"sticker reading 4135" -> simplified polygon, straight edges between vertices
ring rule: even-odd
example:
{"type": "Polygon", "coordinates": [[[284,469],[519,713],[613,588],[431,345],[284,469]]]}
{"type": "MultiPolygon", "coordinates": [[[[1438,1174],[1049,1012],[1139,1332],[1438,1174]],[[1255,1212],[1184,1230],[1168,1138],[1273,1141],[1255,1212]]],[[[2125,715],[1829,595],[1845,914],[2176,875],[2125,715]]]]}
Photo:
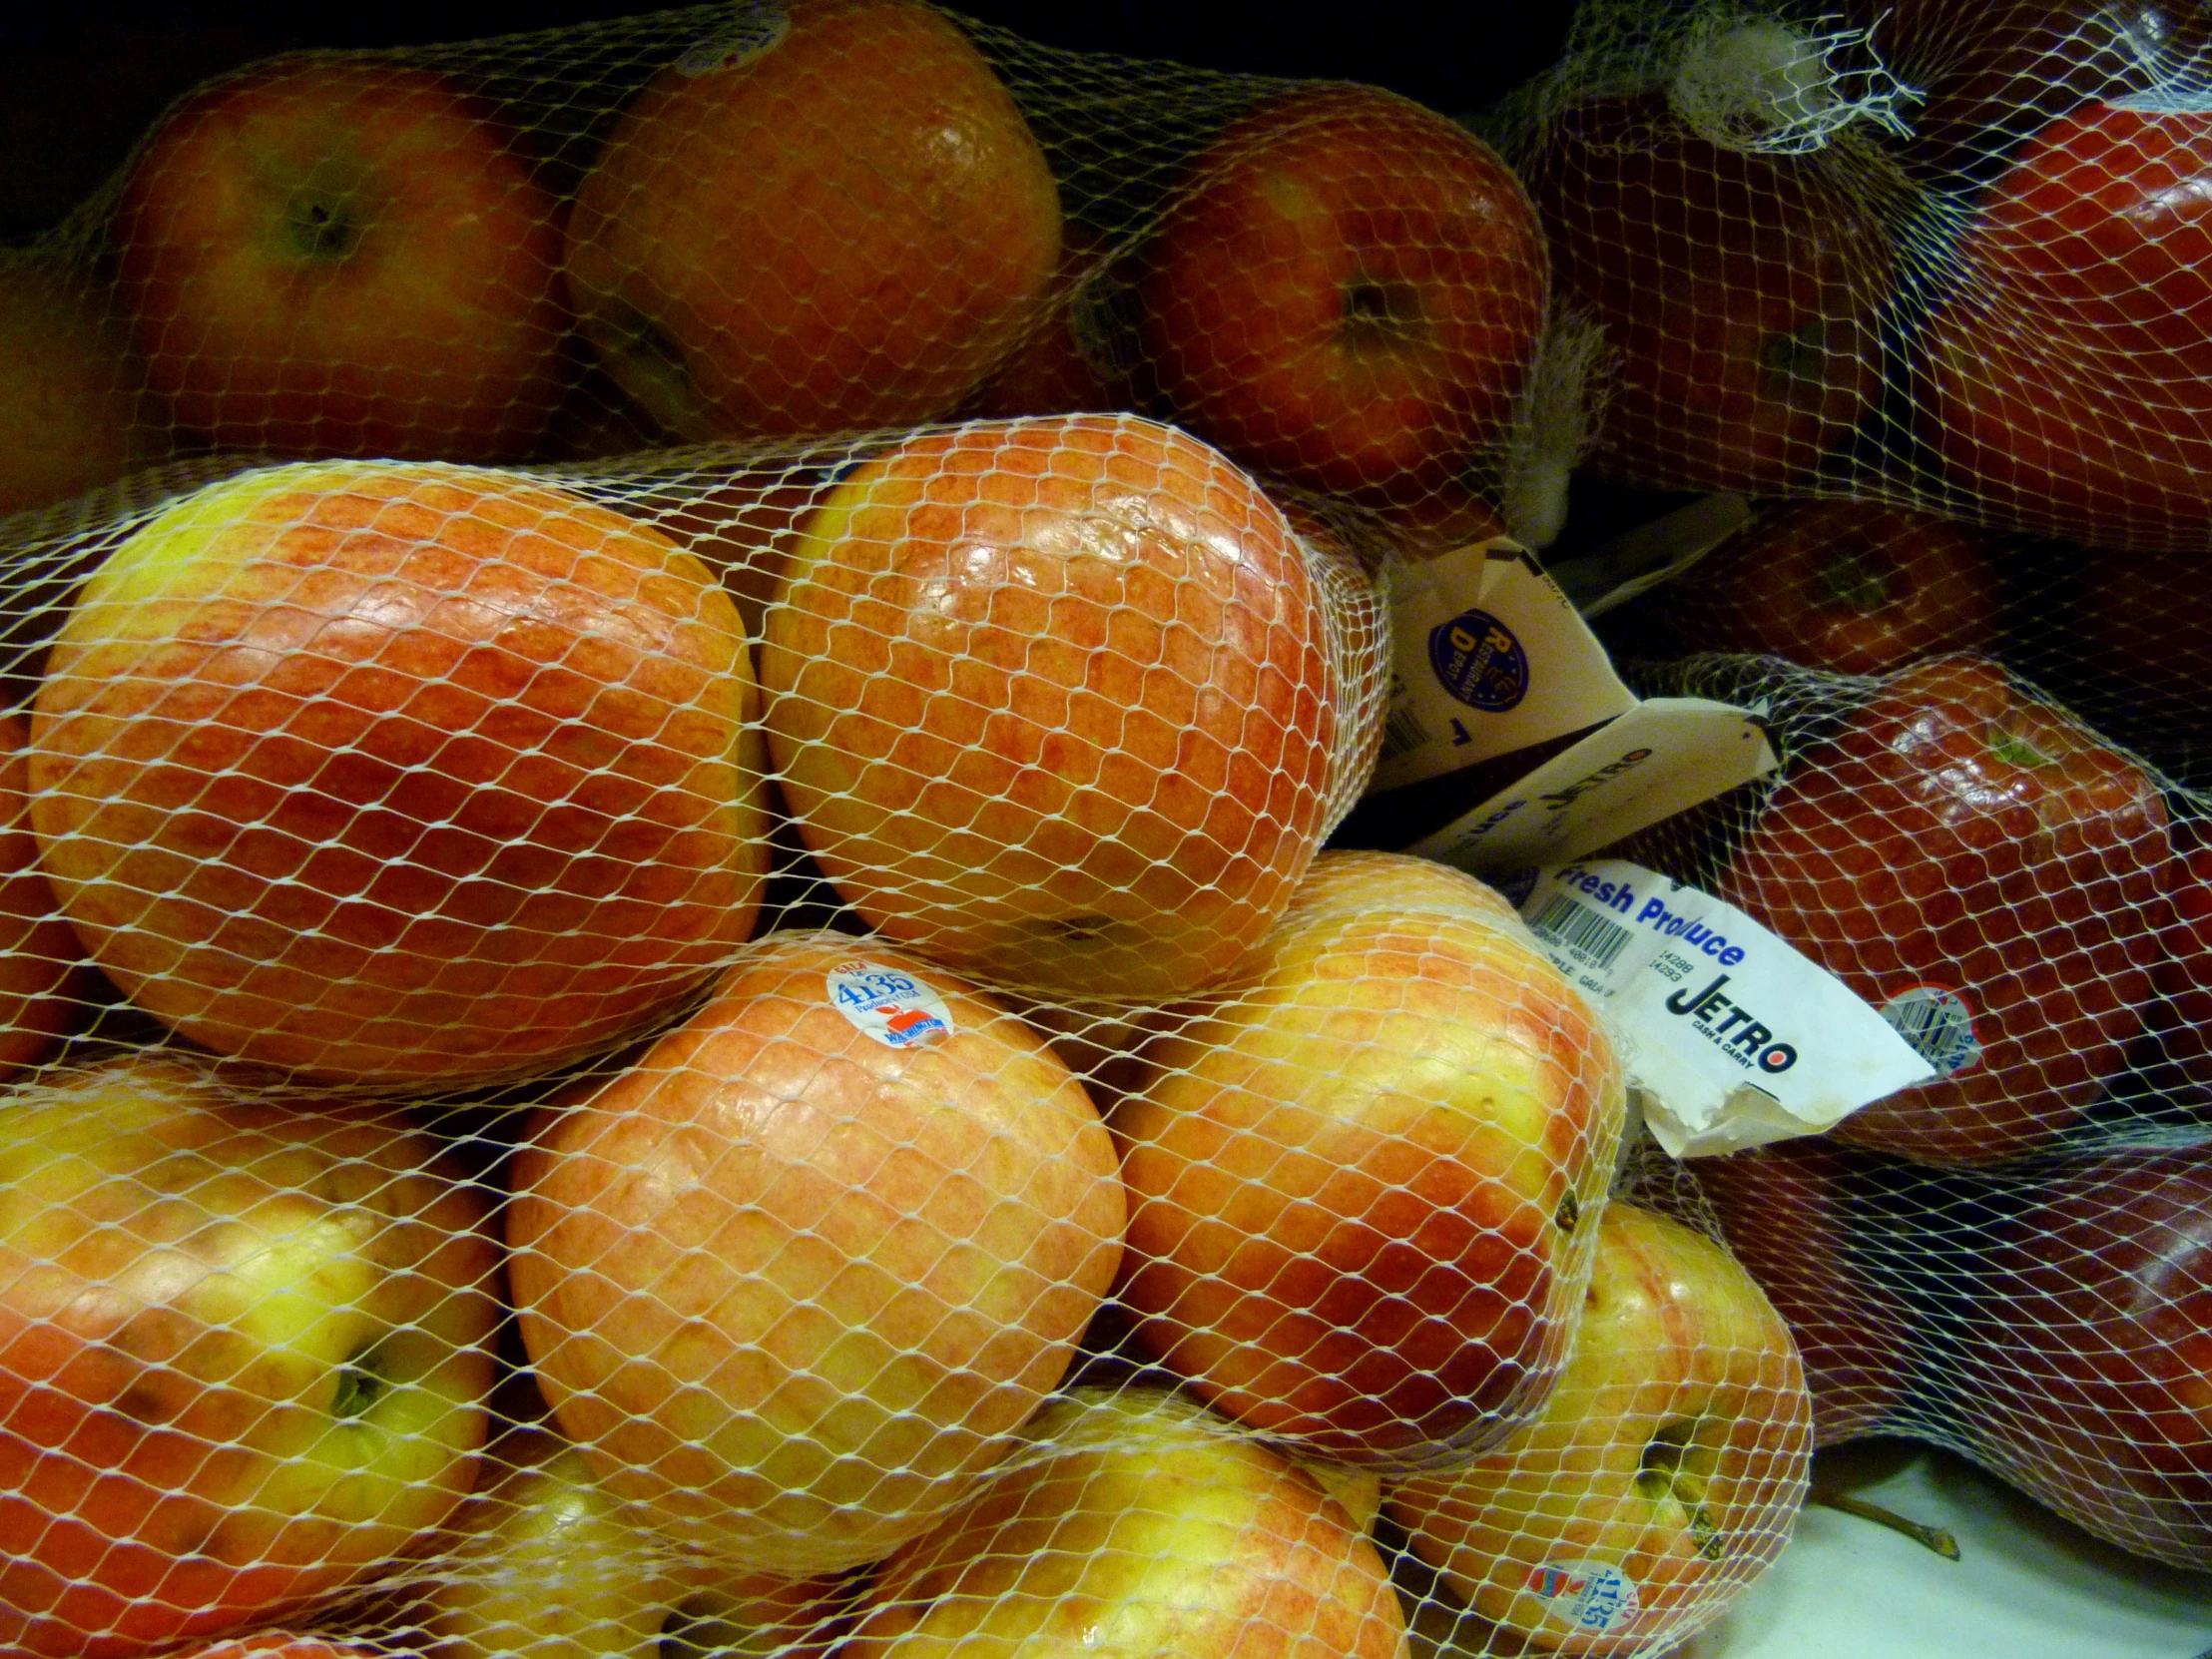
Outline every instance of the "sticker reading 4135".
{"type": "Polygon", "coordinates": [[[839,962],[826,974],[827,998],[854,1027],[872,1039],[894,1049],[910,1049],[952,1036],[955,1029],[950,1009],[939,992],[900,969],[858,959],[839,962]]]}
{"type": "Polygon", "coordinates": [[[1631,1623],[1642,1609],[1637,1582],[1612,1563],[1591,1559],[1579,1559],[1529,1568],[1526,1579],[1527,1588],[1547,1605],[1547,1613],[1576,1629],[1610,1635],[1631,1623]]]}

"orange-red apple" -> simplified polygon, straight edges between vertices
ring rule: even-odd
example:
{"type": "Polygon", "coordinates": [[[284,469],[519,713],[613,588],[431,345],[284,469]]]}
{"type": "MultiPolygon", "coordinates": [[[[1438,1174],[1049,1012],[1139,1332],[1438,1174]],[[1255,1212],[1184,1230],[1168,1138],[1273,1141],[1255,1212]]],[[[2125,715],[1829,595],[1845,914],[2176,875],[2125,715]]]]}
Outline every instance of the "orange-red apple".
{"type": "Polygon", "coordinates": [[[1781,1553],[1809,1487],[1812,1445],[1811,1402],[1790,1331],[1746,1272],[1722,1247],[1678,1222],[1616,1202],[1600,1223],[1597,1260],[1572,1357],[1540,1419],[1466,1465],[1385,1486],[1385,1512],[1408,1532],[1412,1548],[1475,1613],[1547,1652],[1623,1656],[1668,1650],[1717,1618],[1781,1553]]]}
{"type": "Polygon", "coordinates": [[[1138,291],[1147,363],[1176,419],[1265,475],[1382,506],[1413,507],[1449,487],[1505,433],[1534,359],[1547,308],[1548,261],[1534,210],[1513,173],[1488,146],[1445,117],[1378,87],[1326,82],[1276,94],[1222,132],[1164,211],[1138,291]]]}
{"type": "Polygon", "coordinates": [[[661,423],[683,437],[817,432],[911,423],[950,413],[1034,321],[1060,257],[1058,186],[1023,116],[987,62],[948,15],[915,0],[795,0],[750,15],[775,18],[753,37],[707,40],[655,77],[624,114],[579,192],[568,231],[564,270],[582,329],[612,377],[661,423]]]}
{"type": "Polygon", "coordinates": [[[801,1580],[738,1574],[661,1539],[594,1477],[581,1450],[541,1427],[517,1427],[486,1449],[485,1462],[496,1473],[464,1503],[452,1522],[453,1540],[422,1580],[419,1622],[433,1659],[655,1659],[673,1649],[711,1652],[721,1659],[824,1659],[841,1633],[846,1592],[840,1580],[801,1580]]]}
{"type": "Polygon", "coordinates": [[[922,1654],[1174,1654],[1179,1659],[1406,1659],[1403,1619],[1377,1547],[1320,1483],[1276,1452],[1172,1394],[1142,1388],[1114,1391],[1083,1388],[1050,1401],[1028,1426],[1029,1448],[963,1507],[892,1556],[878,1572],[855,1634],[839,1659],[879,1659],[922,1654]]]}
{"type": "Polygon", "coordinates": [[[308,1633],[266,1631],[247,1636],[226,1638],[173,1655],[173,1659],[394,1659],[395,1649],[376,1643],[308,1633]]]}
{"type": "Polygon", "coordinates": [[[1568,1354],[1625,1116],[1625,1082],[1618,1058],[1594,1012],[1527,934],[1507,901],[1471,876],[1408,854],[1322,853],[1252,967],[1147,1050],[1148,1082],[1112,1111],[1132,1208],[1121,1302],[1137,1316],[1139,1339],[1215,1406],[1249,1427],[1343,1459],[1422,1463],[1494,1441],[1540,1406],[1568,1354]]]}
{"type": "Polygon", "coordinates": [[[1247,474],[1195,438],[1136,416],[1069,414],[918,433],[867,459],[826,498],[794,550],[759,653],[772,756],[805,842],[840,893],[875,928],[986,980],[1045,996],[1162,998],[1187,994],[1233,970],[1280,913],[1325,832],[1341,760],[1343,628],[1290,524],[1247,474]]]}
{"type": "Polygon", "coordinates": [[[764,771],[746,643],[736,608],[708,569],[655,532],[560,489],[503,474],[430,464],[332,461],[254,471],[185,498],[140,527],[92,577],[56,640],[32,718],[32,816],[46,869],[94,960],[142,1007],[210,1048],[333,1081],[434,1086],[536,1073],[628,1037],[701,987],[751,928],[768,862],[764,771]]]}
{"type": "Polygon", "coordinates": [[[744,1570],[810,1577],[875,1560],[929,1525],[1015,1444],[1014,1431],[1063,1376],[1117,1269],[1125,1208],[1109,1138],[1084,1090],[1021,1021],[941,971],[879,942],[825,932],[780,931],[746,948],[708,1002],[610,1082],[547,1110],[516,1164],[508,1230],[521,1335],[557,1420],[615,1495],[642,1505],[660,1529],[744,1570]]]}
{"type": "Polygon", "coordinates": [[[11,1653],[118,1656],[271,1618],[349,1586],[423,1546],[474,1482],[493,1379],[500,1261],[485,1199],[387,1108],[246,1094],[181,1056],[127,1055],[15,1091],[0,1112],[0,1643],[11,1653]]]}
{"type": "Polygon", "coordinates": [[[51,883],[38,864],[38,844],[29,825],[28,723],[19,715],[0,716],[0,1079],[44,1059],[53,1051],[59,1037],[83,1022],[100,994],[99,976],[89,968],[82,943],[62,914],[51,883]]]}
{"type": "Polygon", "coordinates": [[[160,457],[167,449],[166,435],[146,417],[143,394],[144,368],[130,359],[126,340],[92,298],[67,277],[19,254],[0,258],[0,515],[42,506],[84,493],[160,457]]]}
{"type": "Polygon", "coordinates": [[[301,455],[375,455],[486,461],[522,459],[554,414],[567,372],[561,348],[570,320],[559,296],[560,209],[508,132],[461,86],[420,67],[326,55],[276,59],[212,84],[174,110],[135,155],[113,220],[122,294],[154,388],[169,398],[179,421],[223,447],[301,455]]]}

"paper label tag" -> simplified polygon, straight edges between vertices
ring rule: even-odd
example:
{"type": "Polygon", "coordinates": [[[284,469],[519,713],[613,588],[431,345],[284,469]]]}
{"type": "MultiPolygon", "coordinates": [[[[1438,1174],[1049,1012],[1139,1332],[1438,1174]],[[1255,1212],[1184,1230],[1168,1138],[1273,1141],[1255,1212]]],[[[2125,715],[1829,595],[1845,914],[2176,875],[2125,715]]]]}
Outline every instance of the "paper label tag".
{"type": "Polygon", "coordinates": [[[1548,1614],[1579,1630],[1608,1635],[1630,1624],[1640,1612],[1640,1595],[1636,1581],[1615,1564],[1593,1559],[1578,1559],[1529,1568],[1525,1582],[1529,1591],[1546,1603],[1548,1614]]]}
{"type": "Polygon", "coordinates": [[[1628,712],[1638,701],[1614,673],[1603,648],[1531,554],[1510,540],[1499,539],[1457,550],[1392,575],[1393,678],[1381,757],[1370,787],[1376,793],[1434,778],[1541,744],[1628,712]]]}
{"type": "Polygon", "coordinates": [[[826,976],[826,997],[857,1030],[890,1048],[907,1049],[952,1036],[955,1029],[949,1008],[938,992],[899,969],[861,960],[837,963],[826,976]]]}
{"type": "Polygon", "coordinates": [[[1406,850],[1479,874],[1543,865],[1586,854],[1774,770],[1778,763],[1761,722],[1747,711],[1701,698],[1655,698],[1637,705],[1406,850]]]}
{"type": "Polygon", "coordinates": [[[1521,905],[1522,914],[1555,963],[1584,990],[1606,1005],[1653,1136],[1672,1157],[1716,1154],[1829,1129],[1857,1108],[1936,1075],[1936,1069],[1883,1016],[1831,974],[1730,904],[1628,860],[1603,859],[1542,870],[1521,905]]]}

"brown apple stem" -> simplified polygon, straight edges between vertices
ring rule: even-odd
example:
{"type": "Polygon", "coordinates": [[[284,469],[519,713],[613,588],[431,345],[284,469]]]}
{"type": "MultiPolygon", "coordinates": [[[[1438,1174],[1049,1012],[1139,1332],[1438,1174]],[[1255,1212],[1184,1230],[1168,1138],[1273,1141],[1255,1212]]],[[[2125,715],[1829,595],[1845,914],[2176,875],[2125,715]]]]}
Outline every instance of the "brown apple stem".
{"type": "Polygon", "coordinates": [[[1960,1550],[1953,1534],[1946,1528],[1913,1520],[1893,1510],[1834,1487],[1817,1485],[1810,1492],[1810,1501],[1877,1523],[1904,1534],[1948,1560],[1960,1560],[1960,1550]]]}

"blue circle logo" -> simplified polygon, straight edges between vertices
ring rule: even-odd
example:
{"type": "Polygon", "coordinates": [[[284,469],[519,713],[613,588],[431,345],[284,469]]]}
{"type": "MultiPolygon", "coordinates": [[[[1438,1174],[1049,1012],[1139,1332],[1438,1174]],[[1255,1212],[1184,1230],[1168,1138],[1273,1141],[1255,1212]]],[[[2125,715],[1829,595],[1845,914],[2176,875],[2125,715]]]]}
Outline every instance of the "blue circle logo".
{"type": "Polygon", "coordinates": [[[1456,701],[1483,712],[1500,713],[1513,709],[1524,699],[1530,683],[1527,656],[1518,639],[1496,618],[1480,610],[1469,610],[1429,631],[1428,658],[1437,681],[1456,701]]]}

